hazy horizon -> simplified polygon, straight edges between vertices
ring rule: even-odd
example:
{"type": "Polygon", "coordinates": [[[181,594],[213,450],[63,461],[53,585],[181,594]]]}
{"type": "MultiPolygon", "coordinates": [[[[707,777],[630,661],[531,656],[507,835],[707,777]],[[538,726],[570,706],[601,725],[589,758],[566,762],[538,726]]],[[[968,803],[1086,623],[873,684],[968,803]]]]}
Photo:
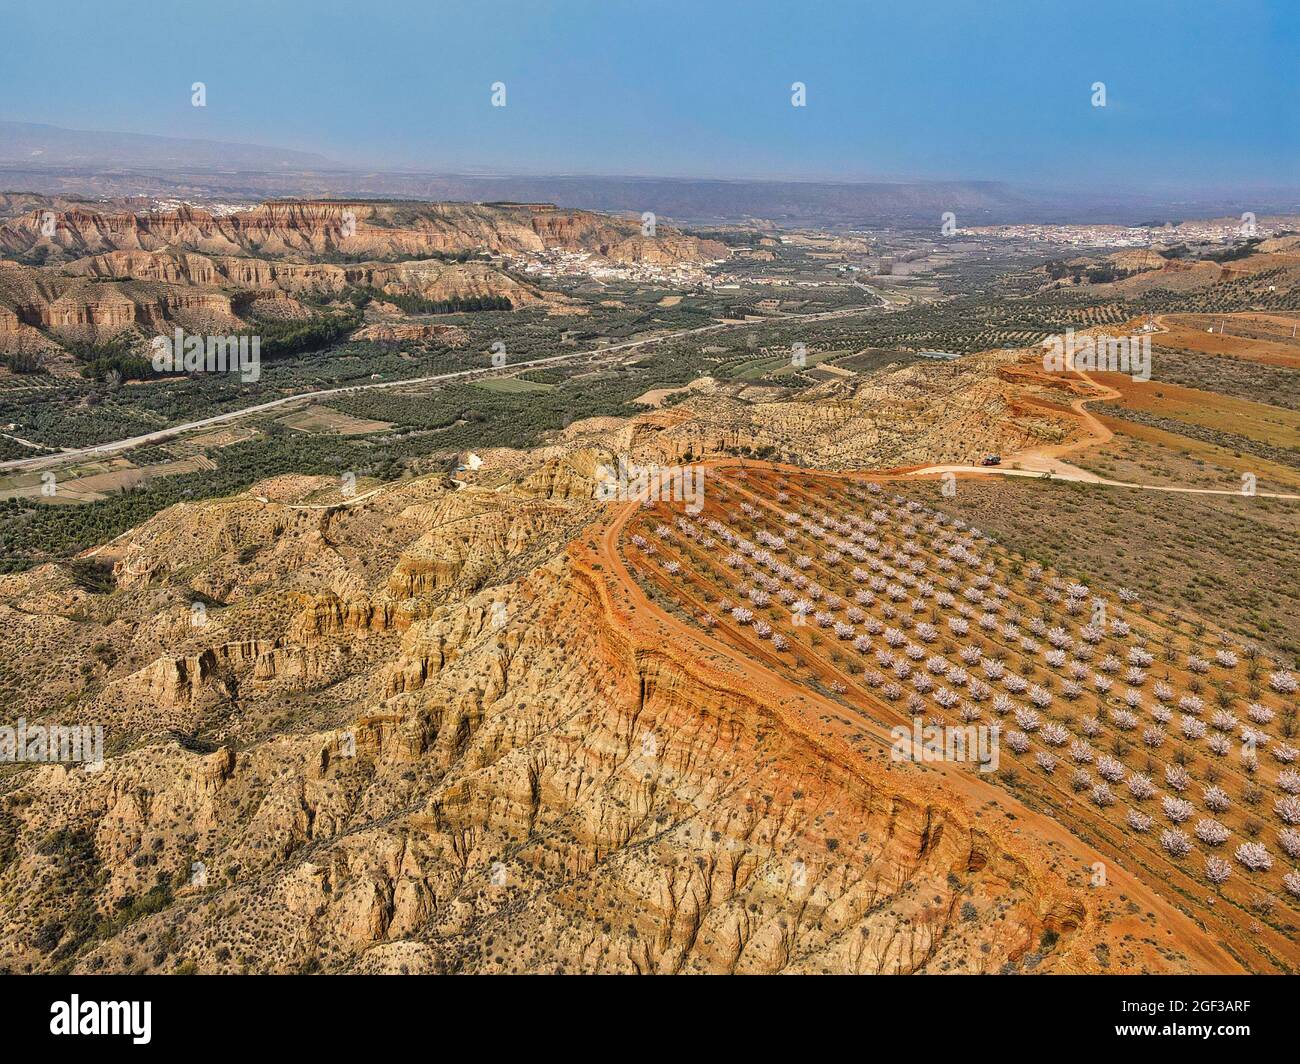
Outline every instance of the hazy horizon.
{"type": "MultiPolygon", "coordinates": [[[[211,145],[319,157],[318,168],[323,172],[363,174],[367,172],[474,178],[561,178],[760,184],[765,183],[851,186],[896,184],[909,185],[943,184],[1000,185],[1047,193],[1076,191],[1088,185],[1083,178],[1052,180],[1020,181],[1014,177],[918,176],[902,174],[856,177],[810,175],[669,173],[665,172],[621,172],[611,168],[573,169],[569,170],[502,166],[498,167],[443,167],[413,164],[373,164],[343,161],[318,153],[272,143],[206,138],[185,138],[134,130],[73,128],[42,122],[30,122],[16,116],[0,117],[0,127],[11,125],[53,129],[59,132],[108,137],[139,138],[178,143],[189,141],[211,145]]],[[[1228,181],[1215,185],[1197,184],[1194,191],[1210,194],[1256,189],[1300,193],[1300,175],[1290,182],[1261,182],[1228,181]]],[[[1115,191],[1174,195],[1194,190],[1188,185],[1150,183],[1128,185],[1110,184],[1115,191]]],[[[35,157],[23,160],[0,160],[0,171],[24,165],[39,168],[43,160],[35,157]]]]}
{"type": "Polygon", "coordinates": [[[501,176],[569,175],[698,180],[860,182],[992,181],[1043,189],[1223,190],[1296,186],[1300,172],[1300,91],[1285,72],[1300,14],[1268,0],[1200,10],[1177,4],[1129,5],[1107,0],[1082,10],[1062,4],[1015,5],[1015,18],[994,23],[982,5],[947,2],[912,11],[881,5],[846,11],[816,3],[793,8],[768,1],[700,10],[674,0],[647,8],[586,3],[388,4],[356,16],[340,3],[257,6],[238,0],[219,9],[179,10],[157,4],[155,19],[112,2],[62,17],[60,3],[10,15],[14,40],[38,41],[57,22],[61,77],[51,82],[48,50],[16,50],[0,73],[4,119],[74,130],[212,141],[318,154],[339,168],[501,176]],[[104,76],[106,54],[161,57],[165,60],[123,64],[104,76]],[[189,60],[177,41],[204,42],[206,55],[189,60]],[[204,83],[205,106],[192,106],[194,82],[204,83]],[[504,84],[504,106],[493,106],[493,85],[504,84]],[[1105,106],[1095,106],[1097,82],[1104,83],[1105,106]],[[230,40],[229,55],[209,46],[230,40]],[[792,106],[799,82],[804,106],[792,106]]]}

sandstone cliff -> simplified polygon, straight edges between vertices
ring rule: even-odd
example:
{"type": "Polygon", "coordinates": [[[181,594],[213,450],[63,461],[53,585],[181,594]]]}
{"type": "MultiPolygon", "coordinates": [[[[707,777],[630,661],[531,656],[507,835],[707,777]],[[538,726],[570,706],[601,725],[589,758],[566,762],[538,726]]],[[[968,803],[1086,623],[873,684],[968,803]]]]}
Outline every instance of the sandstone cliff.
{"type": "MultiPolygon", "coordinates": [[[[247,328],[254,316],[274,320],[307,318],[315,314],[294,296],[341,297],[353,288],[374,289],[390,296],[414,296],[437,302],[505,297],[516,308],[561,300],[482,262],[444,263],[434,261],[346,266],[273,262],[265,260],[167,252],[133,251],[94,255],[60,267],[33,267],[0,261],[0,350],[12,350],[28,344],[44,350],[54,346],[49,336],[64,340],[103,340],[130,329],[146,336],[178,326],[195,331],[233,331],[247,328]]],[[[454,342],[463,340],[463,332],[447,325],[402,327],[401,340],[439,339],[454,342]]],[[[381,327],[375,338],[391,338],[381,327]]],[[[363,330],[356,338],[369,339],[372,334],[363,330]]]]}
{"type": "Polygon", "coordinates": [[[392,202],[274,201],[245,212],[219,216],[189,207],[166,213],[100,212],[83,206],[54,211],[54,231],[49,236],[46,212],[38,209],[0,226],[0,251],[25,254],[39,247],[55,248],[76,257],[113,251],[187,250],[212,255],[250,255],[309,259],[339,255],[369,258],[402,258],[468,252],[518,254],[556,248],[593,251],[623,261],[674,261],[725,258],[725,246],[685,236],[665,226],[656,238],[642,238],[640,221],[541,205],[392,202]]]}

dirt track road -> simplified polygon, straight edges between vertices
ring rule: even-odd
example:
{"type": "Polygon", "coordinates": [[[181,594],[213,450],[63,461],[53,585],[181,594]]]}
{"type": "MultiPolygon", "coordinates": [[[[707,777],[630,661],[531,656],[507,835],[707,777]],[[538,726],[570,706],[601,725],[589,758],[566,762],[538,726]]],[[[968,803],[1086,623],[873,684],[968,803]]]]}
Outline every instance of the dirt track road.
{"type": "MultiPolygon", "coordinates": [[[[1083,483],[1114,487],[1173,493],[1233,496],[1245,496],[1240,490],[1200,488],[1127,482],[1104,478],[1090,472],[1061,464],[1062,468],[1052,469],[1021,468],[1017,469],[963,465],[941,465],[925,467],[905,474],[910,477],[931,476],[949,473],[973,476],[1007,476],[1083,483]]],[[[1268,492],[1255,492],[1253,497],[1300,501],[1300,494],[1268,492]]],[[[1020,462],[1026,462],[1025,458],[1016,458],[1020,462]]]]}
{"type": "MultiPolygon", "coordinates": [[[[1110,442],[1114,434],[1086,407],[1089,402],[1122,399],[1121,393],[1098,382],[1086,372],[1071,366],[1070,370],[1095,390],[1095,394],[1077,397],[1069,407],[1080,419],[1086,435],[1069,443],[1008,456],[1004,461],[1016,463],[1020,468],[992,467],[955,464],[929,466],[914,470],[907,475],[916,477],[941,475],[949,473],[967,476],[1018,476],[1169,493],[1254,497],[1300,501],[1300,493],[1255,492],[1253,496],[1247,496],[1239,490],[1186,487],[1121,481],[1105,478],[1061,460],[1059,456],[1110,442]]],[[[1161,317],[1157,317],[1158,331],[1166,331],[1161,317]]]]}

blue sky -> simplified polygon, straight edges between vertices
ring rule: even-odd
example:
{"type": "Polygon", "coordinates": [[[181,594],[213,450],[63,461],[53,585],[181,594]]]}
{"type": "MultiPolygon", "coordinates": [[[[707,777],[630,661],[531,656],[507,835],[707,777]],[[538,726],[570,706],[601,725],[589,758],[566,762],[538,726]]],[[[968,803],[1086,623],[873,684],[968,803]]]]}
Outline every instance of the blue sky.
{"type": "Polygon", "coordinates": [[[928,2],[921,0],[751,0],[747,2],[594,0],[437,0],[359,3],[330,0],[216,0],[197,4],[2,0],[6,40],[0,46],[0,117],[70,127],[250,142],[316,151],[350,164],[442,170],[726,177],[1004,179],[1028,184],[1198,189],[1300,184],[1300,4],[1292,0],[1123,0],[928,2]],[[191,82],[207,83],[208,107],[190,106],[191,82]],[[490,85],[506,83],[507,107],[490,107],[490,85]],[[790,106],[794,81],[807,85],[807,107],[790,106]],[[1095,81],[1106,83],[1107,107],[1090,105],[1095,81]]]}

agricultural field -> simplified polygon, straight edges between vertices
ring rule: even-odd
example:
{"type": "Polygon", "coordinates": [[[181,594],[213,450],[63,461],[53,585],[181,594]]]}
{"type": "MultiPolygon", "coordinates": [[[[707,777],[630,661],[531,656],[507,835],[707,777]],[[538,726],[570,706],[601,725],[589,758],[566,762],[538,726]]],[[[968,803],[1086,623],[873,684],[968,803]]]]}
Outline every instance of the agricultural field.
{"type": "Polygon", "coordinates": [[[1241,355],[1239,346],[1234,344],[1230,353],[1208,353],[1185,349],[1174,350],[1165,346],[1163,336],[1154,336],[1152,347],[1152,374],[1155,379],[1188,388],[1221,394],[1295,410],[1300,407],[1300,368],[1252,360],[1241,355]]]}
{"type": "Polygon", "coordinates": [[[931,500],[953,514],[990,531],[1019,554],[1107,586],[1127,586],[1172,611],[1232,630],[1239,638],[1269,644],[1288,657],[1300,656],[1300,635],[1294,621],[1300,606],[1300,582],[1294,562],[1295,502],[1239,494],[1207,495],[1122,489],[1032,479],[971,477],[959,479],[954,497],[944,498],[937,482],[930,491],[931,500]]]}
{"type": "Polygon", "coordinates": [[[1185,614],[1143,588],[1095,582],[1068,568],[1041,565],[962,516],[927,503],[917,486],[865,477],[804,474],[760,465],[709,468],[703,512],[687,513],[682,503],[643,504],[622,529],[621,554],[656,603],[721,641],[739,657],[833,697],[870,727],[918,724],[997,729],[1002,757],[991,778],[1032,807],[1049,811],[1100,853],[1169,886],[1180,906],[1217,933],[1230,927],[1230,947],[1278,963],[1295,963],[1300,907],[1300,788],[1295,657],[1185,614]]]}
{"type": "Polygon", "coordinates": [[[555,385],[525,379],[521,377],[503,377],[486,379],[473,382],[472,386],[491,392],[502,394],[525,394],[535,392],[545,392],[551,390],[555,385]]]}
{"type": "Polygon", "coordinates": [[[1231,313],[1222,315],[1202,314],[1166,314],[1159,320],[1165,331],[1158,338],[1159,344],[1172,350],[1227,356],[1266,365],[1300,370],[1300,315],[1292,314],[1231,313]]]}
{"type": "Polygon", "coordinates": [[[1098,373],[1093,376],[1100,383],[1119,392],[1122,398],[1093,407],[1097,414],[1121,419],[1268,463],[1300,470],[1300,411],[1220,394],[1185,388],[1162,380],[1136,381],[1122,374],[1098,373]]]}
{"type": "Polygon", "coordinates": [[[320,405],[314,405],[277,419],[278,423],[300,432],[315,433],[337,433],[341,435],[365,435],[382,431],[391,427],[391,423],[372,419],[353,418],[320,405]]]}
{"type": "Polygon", "coordinates": [[[1114,434],[1109,442],[1074,456],[1073,464],[1109,479],[1130,483],[1157,484],[1228,491],[1239,490],[1243,487],[1245,474],[1251,474],[1257,491],[1300,493],[1300,469],[1262,459],[1218,443],[1208,442],[1127,419],[1102,415],[1099,419],[1102,425],[1114,434]]]}

